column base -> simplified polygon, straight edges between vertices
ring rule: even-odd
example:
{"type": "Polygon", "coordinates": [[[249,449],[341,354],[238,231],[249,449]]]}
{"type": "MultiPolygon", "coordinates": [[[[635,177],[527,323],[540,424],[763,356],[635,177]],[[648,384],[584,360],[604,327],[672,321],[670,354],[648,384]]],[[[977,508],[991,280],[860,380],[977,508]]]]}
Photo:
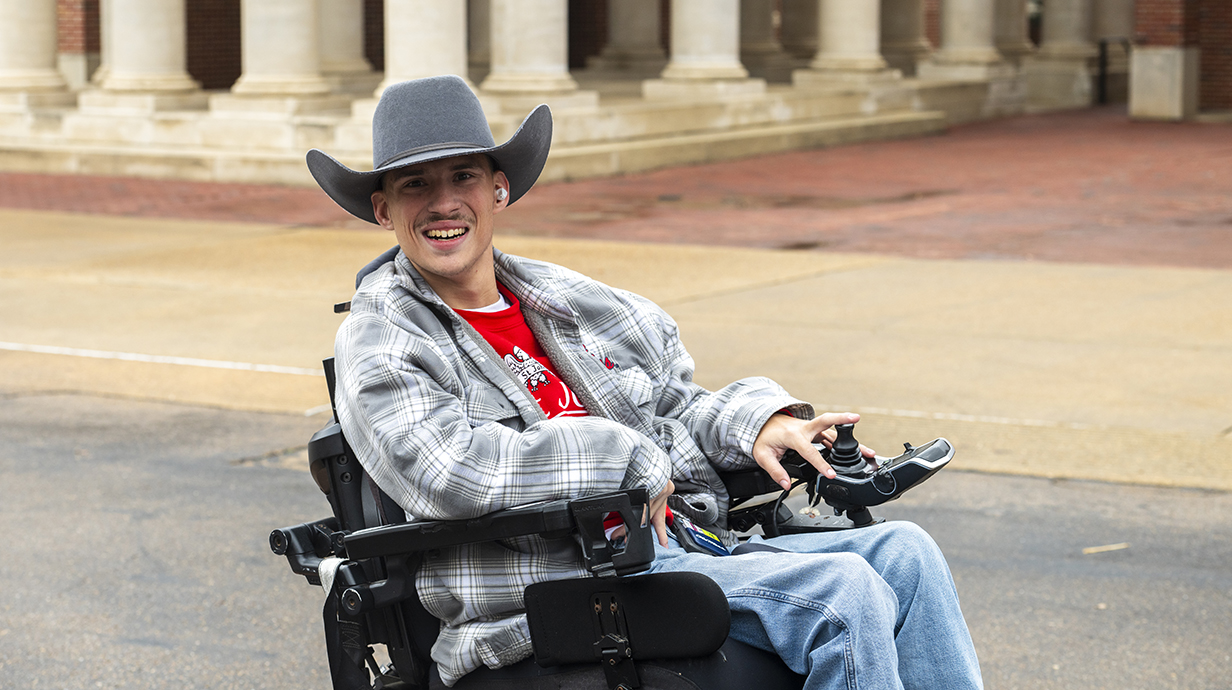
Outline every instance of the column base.
{"type": "Polygon", "coordinates": [[[497,114],[526,114],[541,104],[547,104],[554,112],[569,111],[581,111],[597,110],[599,103],[599,95],[597,91],[587,90],[575,90],[571,92],[515,93],[494,93],[481,89],[480,100],[486,115],[491,116],[497,114]]]}
{"type": "Polygon", "coordinates": [[[299,115],[330,113],[344,113],[350,108],[352,97],[344,94],[328,94],[303,96],[225,93],[210,95],[208,100],[211,114],[226,117],[237,117],[282,118],[299,115]]]}
{"type": "Polygon", "coordinates": [[[333,94],[343,94],[361,97],[369,97],[382,81],[382,74],[369,69],[341,72],[327,72],[322,75],[333,94]]]}
{"type": "Polygon", "coordinates": [[[1063,57],[1047,56],[1042,53],[1023,61],[1022,73],[1026,83],[1027,109],[1033,112],[1039,112],[1090,107],[1094,102],[1093,74],[1087,57],[1063,57]]]}
{"type": "Polygon", "coordinates": [[[999,43],[996,48],[1008,62],[1015,65],[1019,65],[1027,58],[1035,54],[1037,50],[1035,45],[1025,40],[1009,43],[999,43]]]}
{"type": "Polygon", "coordinates": [[[204,92],[197,90],[170,93],[162,92],[144,92],[113,91],[106,89],[90,89],[80,93],[78,97],[78,107],[81,112],[88,113],[118,115],[145,115],[158,112],[202,110],[207,107],[209,95],[204,92]]]}
{"type": "Polygon", "coordinates": [[[0,112],[7,113],[26,113],[34,110],[52,108],[73,108],[77,102],[77,95],[66,90],[52,91],[12,91],[0,90],[0,112]]]}
{"type": "Polygon", "coordinates": [[[685,64],[670,62],[659,76],[665,80],[697,80],[701,81],[710,80],[737,80],[749,78],[749,72],[740,64],[685,64]]]}
{"type": "Polygon", "coordinates": [[[700,101],[764,96],[766,89],[766,80],[758,78],[718,79],[677,79],[661,78],[642,81],[642,95],[646,100],[675,101],[700,101]]]}
{"type": "Polygon", "coordinates": [[[100,83],[102,89],[109,92],[120,93],[128,92],[144,94],[158,93],[179,94],[200,91],[200,84],[186,74],[148,75],[132,75],[118,74],[113,71],[108,71],[105,77],[100,83]]]}
{"type": "Polygon", "coordinates": [[[242,95],[285,97],[310,97],[328,94],[330,90],[328,83],[319,75],[242,75],[231,88],[231,94],[242,95]]]}
{"type": "Polygon", "coordinates": [[[890,68],[899,70],[905,76],[910,77],[916,75],[918,64],[927,58],[932,53],[932,47],[926,40],[895,43],[883,43],[881,47],[881,54],[890,68]]]}
{"type": "Polygon", "coordinates": [[[44,91],[58,91],[67,88],[67,83],[62,75],[57,69],[6,69],[0,71],[0,90],[25,91],[33,92],[44,91]]]}
{"type": "Polygon", "coordinates": [[[516,96],[520,94],[566,94],[578,90],[578,84],[567,72],[559,74],[553,73],[529,73],[525,74],[492,72],[480,85],[480,90],[494,96],[516,96]]]}
{"type": "Polygon", "coordinates": [[[655,78],[666,68],[668,61],[662,50],[657,51],[627,52],[604,51],[601,55],[589,57],[586,66],[587,72],[595,75],[628,78],[655,78]]]}
{"type": "Polygon", "coordinates": [[[804,66],[804,62],[793,57],[776,45],[770,48],[741,53],[741,61],[752,77],[765,79],[769,81],[780,82],[789,82],[794,71],[804,66]]]}
{"type": "Polygon", "coordinates": [[[917,69],[917,77],[923,79],[949,81],[989,81],[1011,79],[1018,73],[1014,67],[999,58],[995,61],[984,61],[960,62],[937,54],[921,62],[917,69]]]}
{"type": "Polygon", "coordinates": [[[792,74],[792,85],[798,88],[822,88],[843,85],[878,85],[901,80],[902,74],[900,70],[885,68],[874,70],[853,70],[819,69],[811,68],[795,70],[792,74]]]}

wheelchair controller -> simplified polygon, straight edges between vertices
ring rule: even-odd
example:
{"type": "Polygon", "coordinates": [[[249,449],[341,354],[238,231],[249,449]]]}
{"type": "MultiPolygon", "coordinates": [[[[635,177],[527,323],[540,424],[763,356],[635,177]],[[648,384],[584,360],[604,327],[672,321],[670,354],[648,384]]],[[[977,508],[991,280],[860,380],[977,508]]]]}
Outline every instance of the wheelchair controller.
{"type": "MultiPolygon", "coordinates": [[[[740,492],[730,486],[733,496],[752,495],[768,485],[782,492],[775,501],[745,507],[734,498],[728,518],[729,528],[743,532],[760,525],[767,537],[808,532],[859,528],[884,522],[884,518],[874,518],[868,508],[896,499],[909,489],[923,482],[947,464],[954,455],[954,448],[945,438],[939,438],[916,448],[905,442],[903,453],[892,458],[875,457],[872,464],[864,458],[853,433],[854,424],[836,425],[837,436],[830,448],[820,443],[814,444],[837,474],[833,479],[826,477],[795,451],[788,450],[781,459],[781,464],[792,479],[791,489],[784,490],[774,485],[762,471],[756,472],[766,478],[759,485],[740,492]],[[792,490],[802,485],[806,488],[809,509],[801,513],[794,513],[782,504],[792,490]],[[832,516],[813,509],[823,501],[834,510],[832,516]]],[[[732,480],[761,478],[731,476],[732,480]]]]}

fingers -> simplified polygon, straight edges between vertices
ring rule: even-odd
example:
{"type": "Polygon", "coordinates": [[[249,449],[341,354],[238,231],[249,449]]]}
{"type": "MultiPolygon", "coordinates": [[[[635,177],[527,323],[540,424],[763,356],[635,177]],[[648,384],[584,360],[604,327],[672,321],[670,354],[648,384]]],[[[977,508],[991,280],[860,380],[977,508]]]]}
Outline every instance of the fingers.
{"type": "Polygon", "coordinates": [[[659,512],[652,520],[652,524],[657,535],[659,544],[665,547],[669,546],[665,516],[665,512],[659,512]]]}
{"type": "Polygon", "coordinates": [[[790,477],[779,461],[780,456],[776,455],[774,451],[763,447],[754,447],[754,458],[757,463],[770,477],[773,481],[785,490],[790,489],[790,477]]]}
{"type": "Polygon", "coordinates": [[[674,483],[669,480],[664,488],[659,495],[654,498],[649,508],[651,515],[651,523],[657,535],[660,545],[665,547],[669,546],[667,534],[666,517],[667,500],[674,492],[674,483]]]}

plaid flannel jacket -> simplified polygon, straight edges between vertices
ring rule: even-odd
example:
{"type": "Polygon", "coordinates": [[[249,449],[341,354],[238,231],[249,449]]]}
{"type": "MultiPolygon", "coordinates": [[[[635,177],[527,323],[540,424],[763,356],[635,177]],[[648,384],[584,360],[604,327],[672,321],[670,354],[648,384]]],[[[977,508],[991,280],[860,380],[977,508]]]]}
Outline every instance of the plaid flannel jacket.
{"type": "MultiPolygon", "coordinates": [[[[711,393],[692,382],[694,363],[682,345],[673,319],[647,299],[602,284],[558,266],[495,252],[497,278],[520,299],[527,322],[560,376],[583,402],[590,416],[547,420],[535,400],[478,333],[439,299],[402,253],[364,280],[336,337],[338,416],[347,439],[375,483],[405,509],[409,519],[462,519],[528,503],[641,486],[658,495],[670,478],[709,488],[724,505],[727,498],[715,470],[752,466],[751,447],[765,420],[783,408],[804,419],[813,411],[767,378],[749,378],[711,393]]],[[[498,669],[532,654],[523,601],[523,588],[536,581],[587,576],[574,540],[531,537],[445,549],[426,558],[416,580],[423,605],[444,622],[432,655],[447,686],[482,664],[498,669]]]]}

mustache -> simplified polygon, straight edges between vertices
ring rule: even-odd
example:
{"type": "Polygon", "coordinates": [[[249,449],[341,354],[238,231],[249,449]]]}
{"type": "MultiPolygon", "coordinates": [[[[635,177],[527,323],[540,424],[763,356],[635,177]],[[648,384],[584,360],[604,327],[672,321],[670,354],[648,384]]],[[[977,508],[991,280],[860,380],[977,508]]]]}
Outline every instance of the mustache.
{"type": "Polygon", "coordinates": [[[459,212],[458,213],[448,214],[431,213],[416,224],[416,229],[421,230],[428,225],[436,222],[445,221],[455,221],[464,223],[472,227],[475,223],[475,217],[470,214],[459,212]]]}

